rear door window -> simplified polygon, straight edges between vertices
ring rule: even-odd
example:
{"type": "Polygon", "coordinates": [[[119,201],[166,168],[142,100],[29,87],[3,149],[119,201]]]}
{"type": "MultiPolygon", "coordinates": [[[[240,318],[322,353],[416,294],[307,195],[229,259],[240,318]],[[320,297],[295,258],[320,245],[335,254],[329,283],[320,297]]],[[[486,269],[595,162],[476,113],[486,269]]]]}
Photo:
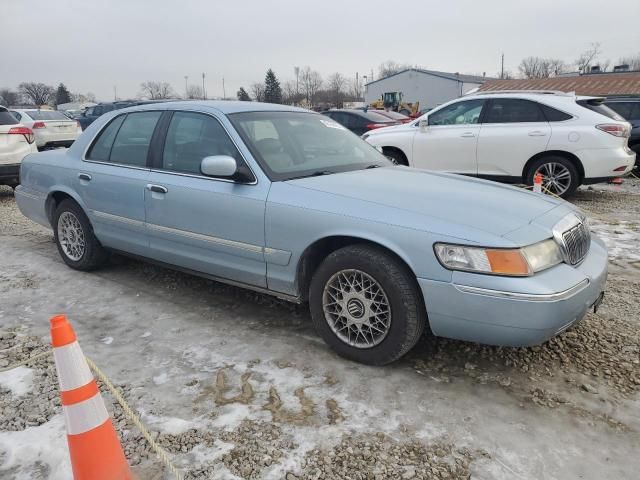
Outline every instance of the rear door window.
{"type": "Polygon", "coordinates": [[[520,99],[505,99],[497,98],[491,100],[485,117],[482,123],[519,123],[542,122],[547,122],[538,103],[532,101],[520,99]]]}
{"type": "Polygon", "coordinates": [[[156,125],[162,112],[136,112],[118,117],[111,122],[100,134],[87,155],[87,159],[126,165],[142,167],[146,166],[149,147],[156,125]]]}
{"type": "MultiPolygon", "coordinates": [[[[242,162],[240,154],[222,126],[215,118],[204,114],[188,112],[177,112],[173,115],[167,132],[162,159],[162,168],[166,170],[197,175],[202,175],[200,165],[204,158],[210,156],[226,155],[235,158],[238,163],[242,162]]],[[[257,145],[266,152],[270,149],[279,149],[280,145],[277,133],[271,124],[267,122],[261,122],[253,126],[257,145]]]]}

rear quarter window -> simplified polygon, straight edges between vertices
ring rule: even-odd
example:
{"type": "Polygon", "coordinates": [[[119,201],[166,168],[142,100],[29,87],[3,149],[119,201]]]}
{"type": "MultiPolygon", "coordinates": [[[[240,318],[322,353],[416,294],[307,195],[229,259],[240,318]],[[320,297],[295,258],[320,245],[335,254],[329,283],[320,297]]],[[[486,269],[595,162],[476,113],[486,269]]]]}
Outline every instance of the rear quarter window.
{"type": "Polygon", "coordinates": [[[0,125],[12,125],[17,124],[19,123],[17,119],[8,111],[4,109],[0,109],[0,125]]]}
{"type": "Polygon", "coordinates": [[[542,111],[544,116],[548,122],[554,122],[565,121],[574,117],[566,113],[546,105],[540,104],[542,111]]]}

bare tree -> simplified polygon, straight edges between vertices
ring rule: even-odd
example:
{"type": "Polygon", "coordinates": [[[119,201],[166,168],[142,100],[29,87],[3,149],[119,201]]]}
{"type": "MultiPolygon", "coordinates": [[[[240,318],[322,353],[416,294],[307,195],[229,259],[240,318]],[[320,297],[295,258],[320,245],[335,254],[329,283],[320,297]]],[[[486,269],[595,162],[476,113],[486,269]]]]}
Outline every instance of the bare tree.
{"type": "Polygon", "coordinates": [[[584,51],[578,58],[575,63],[579,71],[586,73],[588,72],[591,66],[595,61],[601,52],[600,43],[596,42],[591,44],[590,48],[584,51]]]}
{"type": "Polygon", "coordinates": [[[202,87],[197,85],[190,85],[187,87],[186,94],[186,98],[189,99],[202,99],[204,98],[203,91],[202,87]]]}
{"type": "Polygon", "coordinates": [[[407,64],[401,64],[396,62],[392,60],[388,60],[382,63],[381,63],[378,69],[378,78],[383,78],[394,74],[406,69],[411,68],[411,66],[407,64]]]}
{"type": "Polygon", "coordinates": [[[618,65],[628,65],[630,70],[635,71],[636,71],[640,70],[640,53],[637,54],[632,56],[624,57],[620,58],[618,61],[618,65]]]}
{"type": "Polygon", "coordinates": [[[283,83],[282,90],[283,97],[282,99],[283,103],[293,105],[297,104],[305,97],[298,92],[299,86],[297,85],[295,80],[290,80],[283,83]]]}
{"type": "Polygon", "coordinates": [[[87,92],[86,94],[80,93],[71,93],[71,100],[74,102],[84,103],[85,102],[96,102],[96,95],[91,92],[87,92]]]}
{"type": "Polygon", "coordinates": [[[260,83],[255,83],[251,85],[251,91],[253,95],[253,97],[256,101],[260,102],[264,101],[264,94],[265,88],[264,84],[260,83]]]}
{"type": "Polygon", "coordinates": [[[19,105],[20,103],[20,94],[17,92],[8,88],[2,88],[0,91],[0,105],[6,106],[19,105]]]}
{"type": "Polygon", "coordinates": [[[529,79],[542,78],[546,78],[558,75],[566,71],[566,65],[561,59],[545,58],[534,56],[530,56],[522,60],[518,68],[522,77],[529,79]]]}
{"type": "Polygon", "coordinates": [[[19,92],[30,102],[36,105],[44,105],[48,103],[54,93],[54,88],[43,83],[29,82],[24,82],[19,85],[19,92]]]}
{"type": "Polygon", "coordinates": [[[321,89],[323,81],[321,76],[319,72],[312,70],[308,65],[302,69],[300,73],[301,77],[300,79],[305,97],[306,100],[309,105],[313,105],[314,103],[317,92],[321,89]]]}
{"type": "Polygon", "coordinates": [[[152,100],[161,99],[167,99],[176,96],[171,86],[168,82],[152,81],[148,81],[144,82],[140,85],[141,91],[141,95],[147,97],[152,100]]]}
{"type": "Polygon", "coordinates": [[[331,97],[332,102],[336,105],[336,107],[340,108],[344,97],[344,87],[346,83],[345,77],[341,73],[336,72],[329,77],[327,81],[329,89],[331,93],[331,97]]]}

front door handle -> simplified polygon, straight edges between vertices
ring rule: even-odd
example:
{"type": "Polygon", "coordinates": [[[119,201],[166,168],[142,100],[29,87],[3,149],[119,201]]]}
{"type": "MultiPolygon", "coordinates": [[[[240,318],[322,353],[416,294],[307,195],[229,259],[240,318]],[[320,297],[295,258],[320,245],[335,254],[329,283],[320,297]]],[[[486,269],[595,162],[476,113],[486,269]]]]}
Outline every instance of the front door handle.
{"type": "Polygon", "coordinates": [[[146,188],[152,192],[165,194],[169,191],[168,190],[167,188],[161,185],[150,184],[146,184],[146,188]]]}
{"type": "Polygon", "coordinates": [[[530,136],[546,136],[546,133],[542,131],[532,131],[527,134],[530,136]]]}
{"type": "Polygon", "coordinates": [[[461,137],[467,138],[471,138],[475,137],[475,134],[472,132],[466,132],[462,134],[461,133],[461,137]]]}
{"type": "Polygon", "coordinates": [[[89,181],[93,178],[92,177],[90,174],[84,173],[80,173],[79,172],[78,177],[80,180],[89,181]]]}

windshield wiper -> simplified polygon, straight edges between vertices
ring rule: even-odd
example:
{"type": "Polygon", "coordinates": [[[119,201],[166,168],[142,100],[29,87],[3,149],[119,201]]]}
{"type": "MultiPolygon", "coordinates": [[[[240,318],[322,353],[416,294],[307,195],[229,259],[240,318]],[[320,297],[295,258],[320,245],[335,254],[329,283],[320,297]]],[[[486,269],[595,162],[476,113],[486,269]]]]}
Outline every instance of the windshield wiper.
{"type": "Polygon", "coordinates": [[[328,170],[320,170],[312,173],[294,177],[289,178],[289,180],[296,179],[319,176],[328,175],[335,173],[335,172],[328,170]]]}

